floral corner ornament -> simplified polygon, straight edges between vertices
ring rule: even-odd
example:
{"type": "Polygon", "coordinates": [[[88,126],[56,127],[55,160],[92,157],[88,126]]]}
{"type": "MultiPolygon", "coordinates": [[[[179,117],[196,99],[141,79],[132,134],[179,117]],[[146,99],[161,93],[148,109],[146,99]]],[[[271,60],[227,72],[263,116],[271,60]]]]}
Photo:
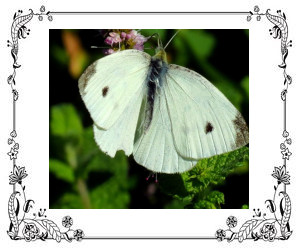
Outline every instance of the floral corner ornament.
{"type": "Polygon", "coordinates": [[[25,217],[20,220],[16,222],[15,226],[11,227],[11,230],[7,232],[11,239],[18,240],[23,239],[28,242],[33,241],[40,240],[44,241],[48,239],[53,239],[57,241],[57,242],[61,242],[63,239],[71,243],[73,240],[80,241],[85,237],[83,230],[79,229],[74,230],[70,228],[73,224],[73,219],[69,216],[65,216],[62,220],[62,225],[67,229],[63,232],[52,220],[46,219],[45,210],[40,209],[39,214],[34,214],[34,218],[29,218],[25,217]]]}
{"type": "MultiPolygon", "coordinates": [[[[215,238],[219,241],[223,241],[225,239],[230,242],[236,239],[240,242],[242,242],[247,239],[256,241],[261,240],[272,242],[276,239],[279,240],[288,240],[292,234],[292,231],[290,226],[291,208],[291,201],[285,187],[290,184],[290,176],[287,170],[287,160],[289,160],[292,154],[288,147],[292,144],[292,140],[289,136],[289,134],[284,125],[284,129],[282,133],[283,141],[280,146],[283,162],[283,166],[275,167],[271,176],[277,181],[277,185],[274,185],[274,193],[273,198],[265,201],[266,207],[269,214],[267,217],[267,213],[262,213],[260,209],[253,209],[254,213],[253,218],[246,221],[236,230],[232,230],[239,224],[237,218],[233,216],[229,216],[226,221],[228,229],[218,229],[215,234],[215,238]]],[[[285,87],[281,93],[281,98],[284,103],[284,110],[286,110],[285,102],[287,97],[288,87],[292,82],[292,78],[286,72],[287,65],[286,60],[288,53],[288,47],[292,47],[292,41],[288,41],[288,28],[285,14],[280,11],[277,11],[277,15],[271,15],[268,9],[265,13],[261,13],[259,6],[254,6],[254,12],[250,11],[246,21],[251,21],[254,16],[259,22],[264,15],[274,26],[270,31],[270,33],[273,37],[281,40],[281,50],[282,62],[279,66],[283,71],[284,80],[283,82],[285,87]]],[[[284,111],[284,121],[286,121],[286,116],[284,111]]]]}
{"type": "MultiPolygon", "coordinates": [[[[71,229],[74,220],[69,216],[65,216],[62,220],[62,225],[65,229],[60,229],[54,221],[47,219],[45,213],[46,209],[40,209],[38,212],[31,215],[29,213],[33,207],[34,201],[26,198],[25,191],[25,186],[22,182],[28,175],[24,167],[16,165],[17,157],[19,152],[20,146],[17,140],[17,133],[15,127],[15,120],[13,120],[14,127],[7,140],[10,150],[7,154],[12,162],[12,170],[9,176],[9,184],[13,186],[12,191],[8,200],[8,215],[10,221],[7,232],[8,236],[13,240],[21,240],[23,239],[28,242],[39,240],[44,241],[48,239],[53,239],[60,243],[63,239],[69,242],[74,241],[72,240],[81,241],[84,237],[84,232],[80,229],[71,229]]],[[[14,72],[7,78],[7,82],[12,89],[13,100],[15,104],[19,97],[19,92],[15,89],[16,83],[15,79],[17,69],[22,66],[18,63],[19,43],[20,39],[25,39],[31,30],[25,26],[34,18],[32,17],[37,16],[39,21],[43,21],[43,17],[47,17],[49,21],[53,20],[50,11],[46,12],[45,6],[41,6],[39,13],[34,13],[32,9],[30,9],[28,14],[23,15],[23,11],[20,10],[14,14],[13,21],[11,27],[11,40],[7,42],[9,47],[11,47],[11,53],[13,60],[12,68],[14,72]]],[[[15,113],[13,113],[13,117],[15,117],[15,113]]]]}

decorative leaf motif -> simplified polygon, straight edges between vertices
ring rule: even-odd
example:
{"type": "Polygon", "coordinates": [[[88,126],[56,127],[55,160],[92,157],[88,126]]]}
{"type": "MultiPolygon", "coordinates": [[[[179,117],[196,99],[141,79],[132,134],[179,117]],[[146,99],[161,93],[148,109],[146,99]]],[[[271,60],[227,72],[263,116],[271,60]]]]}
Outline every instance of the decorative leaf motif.
{"type": "Polygon", "coordinates": [[[292,82],[292,77],[289,75],[284,71],[284,79],[285,77],[284,84],[288,83],[289,84],[293,83],[292,82]]]}
{"type": "Polygon", "coordinates": [[[282,91],[281,94],[281,98],[284,102],[286,99],[287,89],[286,91],[286,89],[282,91]]]}
{"type": "Polygon", "coordinates": [[[286,16],[284,12],[283,11],[282,15],[285,20],[286,20],[286,16]]]}
{"type": "Polygon", "coordinates": [[[52,237],[54,239],[58,242],[62,241],[61,240],[61,233],[58,227],[54,222],[50,220],[44,219],[43,221],[42,219],[42,224],[46,227],[47,231],[52,237]]]}
{"type": "Polygon", "coordinates": [[[255,234],[252,230],[251,236],[254,240],[255,241],[259,240],[260,238],[259,234],[256,232],[255,234]]]}
{"type": "Polygon", "coordinates": [[[8,206],[8,212],[10,220],[13,226],[14,231],[14,235],[18,235],[17,234],[19,230],[18,220],[17,215],[15,209],[14,202],[16,194],[19,194],[19,192],[14,192],[16,193],[12,193],[9,199],[8,206]]]}
{"type": "Polygon", "coordinates": [[[248,235],[252,232],[253,228],[256,226],[257,222],[257,220],[255,219],[251,219],[253,220],[249,220],[244,223],[240,229],[238,234],[238,238],[239,242],[241,242],[246,239],[248,235]]]}
{"type": "Polygon", "coordinates": [[[283,216],[282,214],[281,224],[280,228],[282,235],[285,235],[285,228],[286,228],[290,218],[291,214],[291,202],[289,197],[287,193],[283,192],[281,192],[284,196],[285,202],[285,206],[283,216]]]}

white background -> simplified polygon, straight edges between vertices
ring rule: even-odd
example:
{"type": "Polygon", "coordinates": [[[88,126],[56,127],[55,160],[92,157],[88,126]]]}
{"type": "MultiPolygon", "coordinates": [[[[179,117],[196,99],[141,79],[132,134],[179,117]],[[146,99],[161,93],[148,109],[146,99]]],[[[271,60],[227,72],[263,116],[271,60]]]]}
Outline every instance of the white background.
{"type": "MultiPolygon", "coordinates": [[[[298,60],[299,52],[299,19],[296,7],[286,1],[265,1],[261,3],[252,1],[196,1],[184,1],[179,5],[165,1],[93,1],[84,0],[79,2],[71,1],[39,1],[11,1],[1,8],[1,48],[0,101],[1,121],[0,138],[1,180],[0,233],[1,245],[14,249],[29,247],[33,249],[60,247],[77,248],[97,247],[103,249],[164,249],[209,248],[216,249],[249,247],[269,249],[284,248],[293,249],[293,245],[299,237],[299,231],[297,227],[299,206],[299,180],[299,157],[296,151],[300,125],[298,120],[299,110],[298,60]],[[290,148],[293,154],[287,165],[291,178],[291,185],[286,187],[292,202],[292,216],[290,222],[293,233],[289,241],[279,241],[275,243],[246,241],[241,244],[236,241],[232,243],[200,240],[99,240],[68,243],[64,242],[58,244],[52,240],[46,242],[38,241],[29,243],[10,240],[6,233],[9,225],[9,219],[7,211],[7,202],[12,191],[12,187],[8,180],[12,165],[7,153],[10,149],[7,140],[12,129],[12,100],[11,89],[7,82],[7,78],[12,72],[12,60],[10,49],[6,47],[6,40],[11,39],[10,32],[14,12],[21,8],[25,15],[30,8],[39,13],[40,5],[45,5],[47,11],[247,11],[252,10],[257,3],[263,13],[269,8],[274,15],[277,9],[282,9],[286,14],[289,27],[289,39],[293,40],[295,46],[289,49],[287,73],[292,76],[293,82],[289,89],[287,107],[287,128],[293,141],[290,148]]],[[[213,236],[217,229],[226,227],[226,218],[230,215],[236,216],[240,224],[252,218],[254,208],[259,208],[266,212],[265,200],[272,199],[276,182],[271,176],[274,166],[283,165],[279,146],[282,141],[283,117],[283,105],[280,98],[280,94],[283,88],[283,79],[282,70],[277,65],[281,63],[280,40],[274,40],[267,31],[274,26],[264,17],[258,23],[255,19],[248,23],[243,15],[165,16],[161,15],[131,16],[96,16],[54,15],[52,23],[47,20],[39,22],[35,16],[26,26],[32,30],[28,37],[19,41],[20,49],[17,60],[22,66],[17,71],[17,89],[20,95],[17,105],[17,139],[20,145],[18,164],[26,167],[28,175],[25,180],[27,199],[33,199],[35,203],[31,213],[41,208],[48,208],[49,194],[49,74],[49,54],[48,40],[49,29],[83,28],[90,29],[113,28],[184,28],[249,29],[250,45],[250,182],[250,210],[64,210],[47,210],[47,217],[60,225],[62,216],[69,215],[74,219],[74,228],[82,228],[87,236],[213,236]]]]}

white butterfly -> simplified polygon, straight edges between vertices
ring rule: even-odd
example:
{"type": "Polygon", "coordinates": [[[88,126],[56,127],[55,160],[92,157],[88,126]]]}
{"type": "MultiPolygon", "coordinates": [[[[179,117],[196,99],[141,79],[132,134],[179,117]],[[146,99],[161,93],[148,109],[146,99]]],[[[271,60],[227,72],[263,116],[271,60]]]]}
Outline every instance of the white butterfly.
{"type": "Polygon", "coordinates": [[[136,162],[154,172],[171,173],[180,173],[190,170],[196,164],[198,160],[231,151],[248,144],[248,128],[240,113],[217,88],[201,75],[187,68],[167,63],[165,50],[159,41],[156,55],[152,57],[144,52],[130,49],[114,53],[98,60],[88,67],[79,80],[79,87],[82,98],[94,122],[94,133],[96,141],[101,150],[113,158],[118,150],[123,150],[127,156],[132,154],[136,162]]]}

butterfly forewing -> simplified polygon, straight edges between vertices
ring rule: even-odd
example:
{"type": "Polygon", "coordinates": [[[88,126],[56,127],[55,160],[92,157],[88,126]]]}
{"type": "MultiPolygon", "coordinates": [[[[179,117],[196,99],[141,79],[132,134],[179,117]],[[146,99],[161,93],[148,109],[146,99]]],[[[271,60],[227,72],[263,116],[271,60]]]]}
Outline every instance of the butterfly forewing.
{"type": "Polygon", "coordinates": [[[79,87],[82,98],[86,106],[90,113],[93,120],[98,127],[106,130],[112,127],[114,124],[120,117],[131,101],[136,95],[140,95],[140,89],[146,79],[151,58],[148,54],[137,50],[125,50],[100,59],[87,68],[79,80],[79,87]]]}
{"type": "Polygon", "coordinates": [[[200,159],[231,151],[247,144],[248,142],[248,129],[246,124],[239,112],[227,99],[222,93],[207,80],[197,73],[186,68],[175,65],[169,65],[169,69],[166,75],[166,83],[164,87],[168,110],[172,127],[172,131],[174,142],[176,149],[181,156],[192,159],[200,159]]]}

